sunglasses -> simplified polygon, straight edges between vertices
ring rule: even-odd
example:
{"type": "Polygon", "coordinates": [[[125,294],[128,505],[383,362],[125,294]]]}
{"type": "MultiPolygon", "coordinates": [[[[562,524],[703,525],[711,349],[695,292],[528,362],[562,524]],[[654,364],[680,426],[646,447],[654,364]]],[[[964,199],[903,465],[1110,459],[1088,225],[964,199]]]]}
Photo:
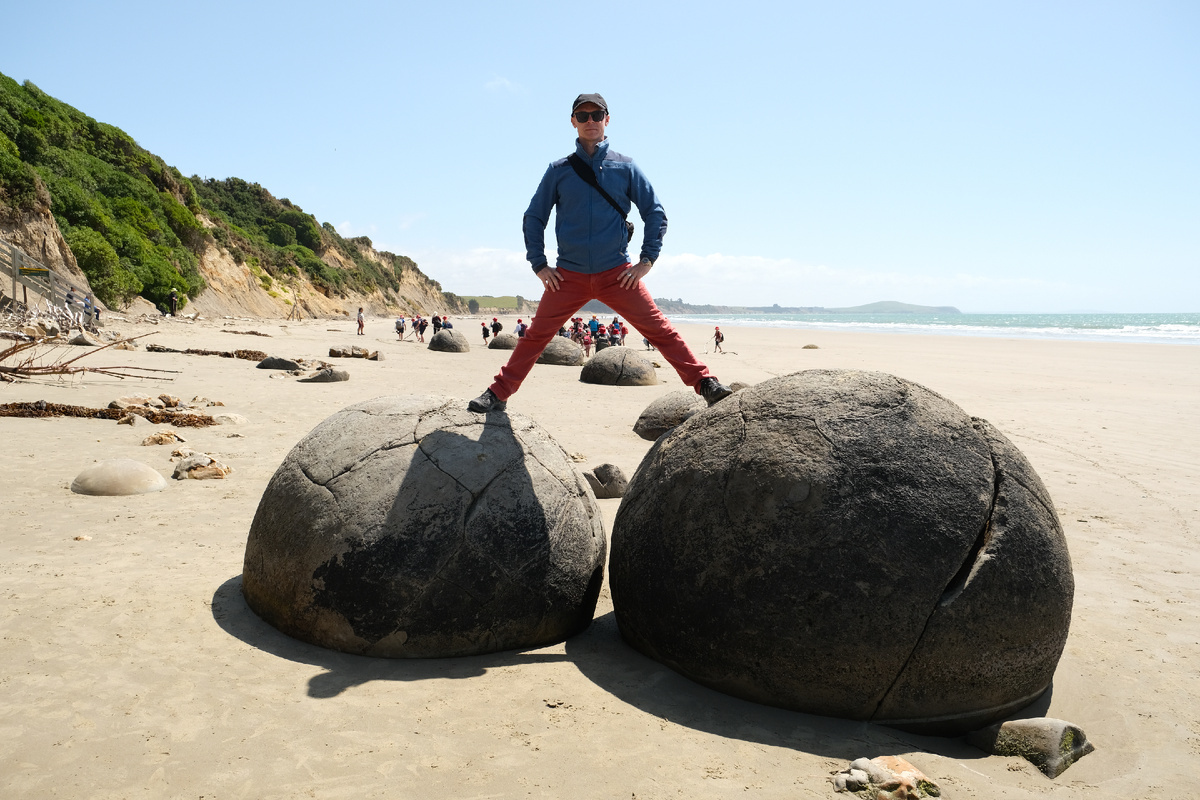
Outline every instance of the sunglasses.
{"type": "Polygon", "coordinates": [[[574,117],[578,123],[586,123],[590,119],[595,122],[602,122],[607,115],[607,112],[603,110],[590,111],[592,112],[582,111],[578,111],[574,113],[574,117]]]}

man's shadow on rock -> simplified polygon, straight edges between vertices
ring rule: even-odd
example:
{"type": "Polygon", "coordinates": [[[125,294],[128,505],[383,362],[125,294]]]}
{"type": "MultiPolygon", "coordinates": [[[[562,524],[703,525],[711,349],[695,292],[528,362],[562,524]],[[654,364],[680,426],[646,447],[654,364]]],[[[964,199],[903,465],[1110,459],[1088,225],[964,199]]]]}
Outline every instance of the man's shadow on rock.
{"type": "Polygon", "coordinates": [[[463,679],[484,675],[488,669],[524,664],[567,660],[566,655],[515,650],[475,656],[420,659],[395,659],[357,655],[335,651],[295,639],[281,632],[259,618],[248,606],[242,592],[242,575],[228,579],[215,591],[212,601],[212,617],[224,631],[255,648],[287,660],[322,667],[325,671],[309,679],[308,696],[321,699],[336,697],[346,690],[375,680],[412,681],[432,679],[463,679]]]}
{"type": "MultiPolygon", "coordinates": [[[[647,713],[688,728],[725,737],[802,751],[849,761],[860,757],[911,752],[931,752],[950,759],[971,760],[988,756],[959,738],[918,735],[873,723],[807,714],[768,706],[727,695],[698,684],[635,650],[621,638],[613,611],[595,619],[589,629],[566,641],[566,654],[586,677],[624,702],[647,713]]],[[[1043,696],[1016,714],[1021,717],[1040,716],[1049,708],[1051,688],[1043,696]]]]}

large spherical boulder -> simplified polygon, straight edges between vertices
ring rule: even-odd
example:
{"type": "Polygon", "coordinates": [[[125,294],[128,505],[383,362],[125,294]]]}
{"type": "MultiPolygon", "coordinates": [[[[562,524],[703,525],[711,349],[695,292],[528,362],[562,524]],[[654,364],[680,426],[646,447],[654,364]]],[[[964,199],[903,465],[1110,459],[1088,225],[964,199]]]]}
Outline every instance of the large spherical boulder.
{"type": "Polygon", "coordinates": [[[581,366],[585,361],[585,355],[582,347],[565,337],[555,336],[547,345],[537,362],[547,364],[569,366],[581,366]]]}
{"type": "Polygon", "coordinates": [[[757,384],[692,417],[652,446],[629,485],[613,528],[611,590],[620,632],[633,646],[699,682],[740,697],[806,712],[879,722],[934,733],[964,732],[1010,714],[1038,697],[1049,685],[1068,633],[1074,583],[1064,535],[1045,487],[1021,453],[991,425],[925,388],[887,374],[814,369],[757,384]]]}
{"type": "Polygon", "coordinates": [[[653,365],[636,351],[626,347],[609,347],[591,358],[583,367],[580,378],[582,382],[594,384],[624,386],[656,385],[660,382],[653,365]]]}
{"type": "Polygon", "coordinates": [[[647,406],[635,423],[633,429],[641,438],[652,441],[681,424],[695,414],[705,409],[707,405],[703,398],[690,388],[671,392],[657,399],[647,406]]]}
{"type": "Polygon", "coordinates": [[[441,352],[467,352],[471,349],[464,335],[455,329],[447,330],[443,329],[434,334],[429,341],[428,349],[441,352]]]}
{"type": "Polygon", "coordinates": [[[291,636],[326,647],[358,654],[393,657],[459,656],[550,644],[582,630],[590,623],[602,581],[606,542],[597,506],[566,453],[541,427],[520,415],[474,415],[463,409],[460,399],[384,397],[347,407],[321,423],[290,452],[267,486],[249,531],[242,587],[249,606],[265,620],[291,636]]]}
{"type": "Polygon", "coordinates": [[[512,350],[517,346],[519,339],[514,333],[504,332],[495,335],[489,343],[487,348],[491,349],[512,350]]]}

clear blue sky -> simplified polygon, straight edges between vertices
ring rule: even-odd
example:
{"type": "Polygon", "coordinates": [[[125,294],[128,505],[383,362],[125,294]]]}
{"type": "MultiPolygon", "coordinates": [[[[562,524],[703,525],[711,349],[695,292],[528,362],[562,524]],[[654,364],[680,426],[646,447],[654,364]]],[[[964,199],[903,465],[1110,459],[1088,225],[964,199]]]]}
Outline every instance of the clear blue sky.
{"type": "Polygon", "coordinates": [[[1192,1],[773,3],[310,3],[21,3],[5,8],[0,70],[121,128],[187,175],[254,180],[350,235],[367,234],[382,248],[411,256],[447,289],[462,294],[539,294],[540,286],[525,263],[519,222],[547,162],[571,152],[570,101],[578,92],[599,91],[610,101],[612,147],[637,159],[662,197],[670,222],[662,259],[647,279],[654,295],[707,303],[843,306],[888,299],[982,311],[1200,311],[1200,4],[1192,1]]]}

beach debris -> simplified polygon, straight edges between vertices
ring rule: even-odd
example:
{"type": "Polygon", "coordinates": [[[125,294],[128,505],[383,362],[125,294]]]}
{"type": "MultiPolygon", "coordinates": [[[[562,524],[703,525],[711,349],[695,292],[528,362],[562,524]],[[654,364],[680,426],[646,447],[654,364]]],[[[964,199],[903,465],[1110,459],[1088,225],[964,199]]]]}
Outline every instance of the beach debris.
{"type": "Polygon", "coordinates": [[[98,496],[118,496],[149,493],[159,491],[166,487],[166,481],[158,471],[145,464],[131,459],[122,458],[102,461],[90,466],[79,473],[71,484],[71,491],[78,494],[98,496]]]}
{"type": "Polygon", "coordinates": [[[100,342],[93,338],[92,336],[85,332],[82,331],[69,340],[69,344],[77,346],[84,346],[95,347],[100,346],[100,342]]]}
{"type": "Polygon", "coordinates": [[[861,758],[852,761],[848,768],[835,772],[831,778],[835,791],[853,793],[867,800],[920,800],[924,798],[941,796],[940,787],[926,776],[922,771],[900,756],[880,756],[873,759],[861,758]]]}
{"type": "Polygon", "coordinates": [[[818,345],[814,344],[806,344],[800,349],[820,349],[818,345]]]}
{"type": "Polygon", "coordinates": [[[213,420],[220,425],[243,425],[248,424],[249,420],[245,417],[239,414],[233,413],[222,413],[214,415],[213,420]]]}
{"type": "Polygon", "coordinates": [[[0,350],[0,380],[11,381],[18,379],[56,375],[72,375],[86,373],[102,374],[120,378],[135,377],[148,377],[152,374],[176,373],[178,371],[129,366],[106,366],[100,367],[74,366],[79,360],[114,346],[112,343],[96,347],[82,354],[68,358],[54,357],[60,341],[37,336],[27,341],[22,341],[0,350]]]}
{"type": "Polygon", "coordinates": [[[661,382],[652,364],[636,351],[626,347],[617,346],[607,348],[593,356],[582,368],[580,378],[583,383],[617,386],[632,386],[657,385],[661,382]]]}
{"type": "Polygon", "coordinates": [[[378,351],[371,351],[367,348],[350,345],[352,346],[334,347],[329,348],[329,356],[337,358],[369,358],[378,351]]]}
{"type": "Polygon", "coordinates": [[[192,456],[197,452],[192,449],[184,447],[185,448],[178,448],[172,451],[170,460],[173,462],[192,456]]]}
{"type": "Polygon", "coordinates": [[[385,361],[385,356],[382,352],[378,351],[372,351],[370,355],[367,358],[367,360],[376,361],[385,361]]]}
{"type": "Polygon", "coordinates": [[[249,335],[271,338],[270,334],[265,333],[253,330],[242,331],[236,330],[222,329],[220,332],[232,334],[249,335]]]}
{"type": "Polygon", "coordinates": [[[210,407],[219,406],[223,407],[225,405],[222,401],[209,399],[209,398],[197,395],[192,398],[190,405],[197,407],[210,407]]]}
{"type": "Polygon", "coordinates": [[[578,463],[586,462],[588,458],[585,454],[577,452],[573,452],[568,454],[568,458],[572,461],[578,463]]]}
{"type": "Polygon", "coordinates": [[[273,370],[285,370],[290,371],[300,369],[300,364],[293,360],[272,356],[268,356],[256,365],[258,369],[273,370]]]}
{"type": "Polygon", "coordinates": [[[166,430],[159,430],[142,440],[142,446],[147,446],[173,444],[177,442],[182,443],[188,441],[174,431],[166,430]]]}
{"type": "Polygon", "coordinates": [[[137,350],[139,346],[137,343],[131,340],[120,340],[112,344],[113,349],[129,351],[137,350]]]}
{"type": "Polygon", "coordinates": [[[146,347],[147,352],[171,353],[206,356],[217,356],[225,358],[233,358],[245,360],[260,361],[268,357],[267,353],[255,350],[241,349],[233,351],[218,351],[195,348],[190,348],[182,350],[155,344],[151,344],[146,347]]]}
{"type": "Polygon", "coordinates": [[[654,441],[668,431],[673,429],[697,413],[707,408],[707,404],[701,396],[691,389],[681,389],[666,394],[650,403],[643,411],[633,426],[633,431],[642,438],[649,441],[654,441]]]}
{"type": "Polygon", "coordinates": [[[309,382],[318,383],[339,382],[349,380],[349,374],[347,371],[330,368],[320,370],[314,374],[308,377],[299,379],[299,382],[309,382]]]}
{"type": "Polygon", "coordinates": [[[987,753],[1006,756],[1019,756],[1026,759],[1050,778],[1055,778],[1082,757],[1094,751],[1094,747],[1081,728],[1064,720],[1044,717],[1006,721],[969,733],[966,738],[968,742],[987,753]]]}
{"type": "Polygon", "coordinates": [[[219,462],[207,454],[194,452],[184,457],[176,464],[173,476],[176,480],[195,479],[223,479],[233,472],[232,468],[219,462]]]}
{"type": "Polygon", "coordinates": [[[134,415],[156,424],[170,424],[177,427],[203,427],[217,424],[211,416],[200,414],[135,407],[125,409],[105,408],[101,409],[36,401],[9,403],[0,405],[0,417],[24,417],[28,418],[65,416],[84,418],[99,418],[119,421],[127,416],[134,415]]]}
{"type": "Polygon", "coordinates": [[[623,496],[628,486],[628,482],[621,469],[613,464],[605,463],[583,473],[584,477],[587,481],[596,497],[600,499],[618,498],[623,496]]]}
{"type": "Polygon", "coordinates": [[[133,413],[129,413],[124,415],[117,420],[117,424],[120,425],[139,426],[144,424],[148,424],[144,417],[138,414],[133,413]]]}
{"type": "Polygon", "coordinates": [[[74,541],[89,541],[93,538],[89,535],[83,534],[85,535],[78,535],[73,537],[74,541]]]}

